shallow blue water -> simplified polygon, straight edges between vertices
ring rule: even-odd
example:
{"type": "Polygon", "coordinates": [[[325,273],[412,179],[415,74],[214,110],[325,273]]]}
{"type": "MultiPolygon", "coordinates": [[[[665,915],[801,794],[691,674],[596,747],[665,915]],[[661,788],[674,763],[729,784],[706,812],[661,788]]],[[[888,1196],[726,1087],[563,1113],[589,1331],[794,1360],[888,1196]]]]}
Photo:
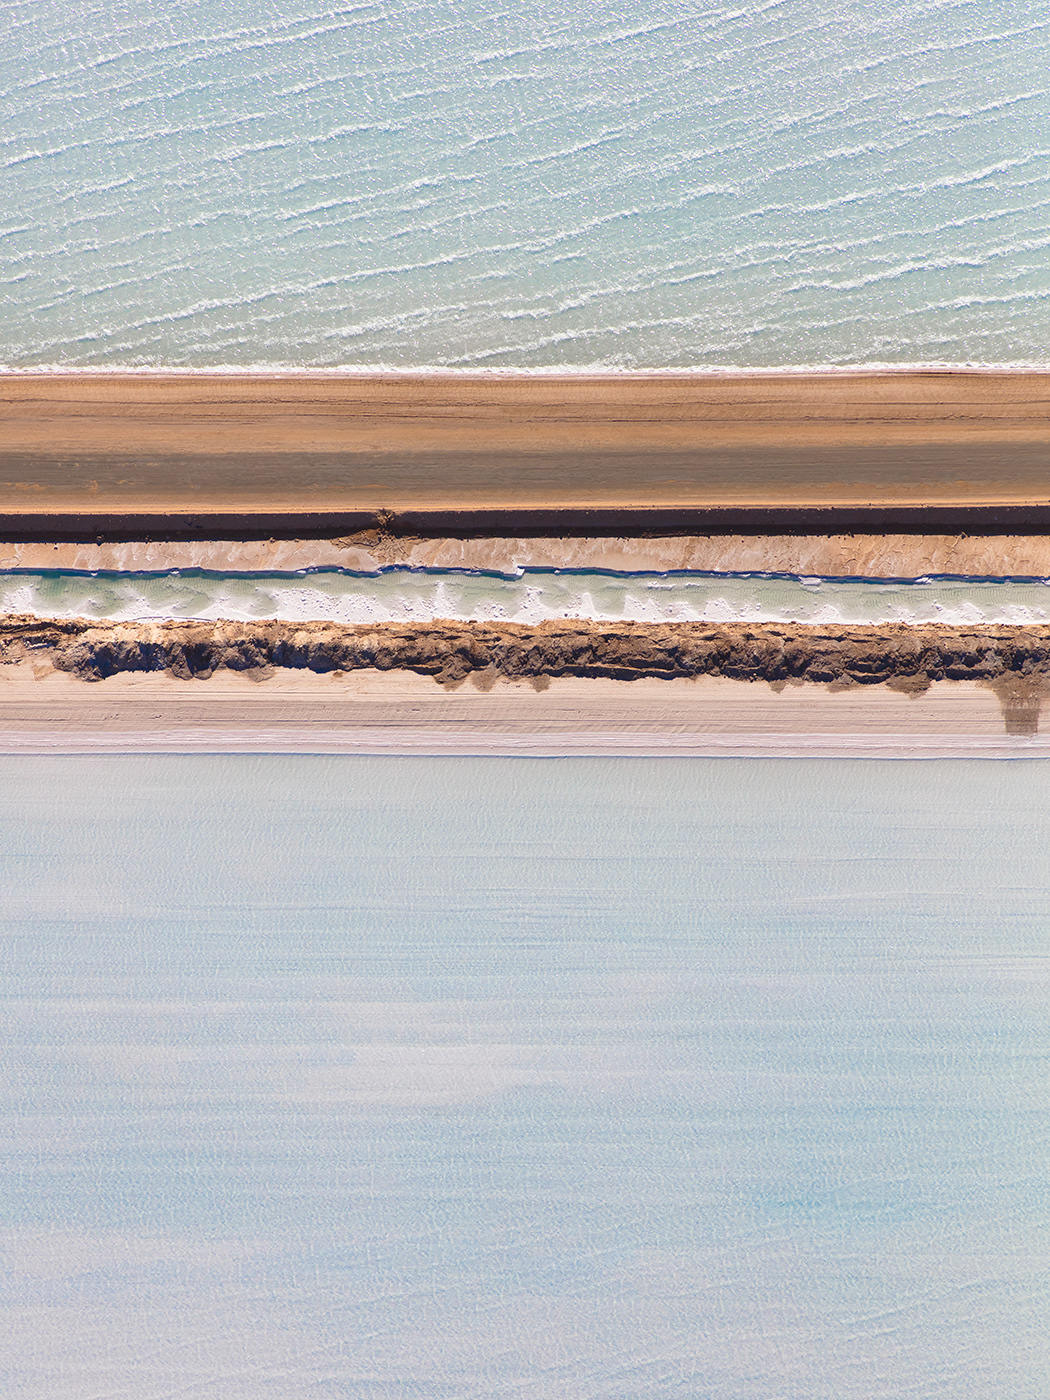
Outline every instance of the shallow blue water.
{"type": "Polygon", "coordinates": [[[1050,341],[1047,211],[1050,206],[1050,17],[1028,0],[843,0],[766,0],[740,6],[666,0],[513,6],[498,0],[356,0],[332,7],[312,0],[140,0],[9,0],[0,14],[0,362],[452,366],[655,366],[872,362],[1045,362],[1050,341]]]}
{"type": "Polygon", "coordinates": [[[281,1397],[500,1397],[848,1400],[1042,1400],[1050,1385],[1049,1019],[1050,767],[1032,763],[107,757],[4,760],[0,806],[3,1175],[0,1294],[4,1392],[14,1397],[281,1397]]]}

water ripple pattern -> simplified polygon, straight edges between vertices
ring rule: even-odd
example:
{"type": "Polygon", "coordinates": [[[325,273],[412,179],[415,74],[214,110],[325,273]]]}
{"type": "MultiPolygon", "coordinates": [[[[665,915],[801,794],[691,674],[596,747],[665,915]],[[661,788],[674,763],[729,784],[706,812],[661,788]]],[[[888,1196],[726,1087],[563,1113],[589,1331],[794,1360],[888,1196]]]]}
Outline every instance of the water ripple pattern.
{"type": "Polygon", "coordinates": [[[0,574],[0,611],[49,618],[83,617],[116,620],[180,618],[244,620],[329,621],[351,624],[430,621],[436,619],[537,623],[554,619],[656,622],[660,621],[947,624],[1050,622],[1050,579],[997,580],[934,578],[910,581],[802,578],[780,575],[689,573],[626,574],[529,569],[516,576],[393,567],[371,575],[328,568],[291,574],[223,574],[192,570],[151,573],[13,571],[0,574]]]}
{"type": "Polygon", "coordinates": [[[1045,362],[1049,343],[1050,12],[1025,0],[842,0],[763,0],[739,6],[676,0],[511,6],[492,0],[402,0],[321,5],[315,0],[192,0],[97,4],[97,0],[12,0],[0,12],[0,361],[13,365],[360,365],[472,367],[779,365],[861,362],[1045,362]]]}

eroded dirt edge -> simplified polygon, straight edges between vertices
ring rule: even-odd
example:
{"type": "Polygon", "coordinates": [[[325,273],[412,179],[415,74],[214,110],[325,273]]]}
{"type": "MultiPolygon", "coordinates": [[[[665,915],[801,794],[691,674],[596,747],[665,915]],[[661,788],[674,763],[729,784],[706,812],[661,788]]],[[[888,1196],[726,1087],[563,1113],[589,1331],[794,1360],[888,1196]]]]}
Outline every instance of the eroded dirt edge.
{"type": "Polygon", "coordinates": [[[204,680],[223,668],[263,679],[280,667],[331,674],[362,669],[413,671],[451,688],[469,679],[485,690],[502,677],[544,687],[553,676],[600,677],[622,680],[716,676],[781,685],[810,682],[836,689],[877,683],[918,695],[938,680],[965,680],[985,683],[998,694],[1010,733],[1034,733],[1042,698],[1050,689],[1050,625],[907,626],[899,625],[857,626],[766,624],[544,622],[538,625],[444,622],[368,625],[171,621],[156,623],[98,622],[82,619],[51,621],[15,616],[0,621],[0,663],[43,662],[90,682],[123,672],[163,672],[187,680],[204,680]]]}

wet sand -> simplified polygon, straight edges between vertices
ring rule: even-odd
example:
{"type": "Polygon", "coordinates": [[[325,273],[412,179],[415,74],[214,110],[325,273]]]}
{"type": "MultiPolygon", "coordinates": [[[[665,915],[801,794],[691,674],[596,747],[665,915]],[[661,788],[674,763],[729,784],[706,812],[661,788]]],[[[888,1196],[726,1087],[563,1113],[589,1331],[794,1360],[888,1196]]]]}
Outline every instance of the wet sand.
{"type": "Polygon", "coordinates": [[[485,693],[469,687],[451,693],[413,674],[364,671],[338,677],[283,672],[262,682],[224,672],[205,682],[183,682],[162,674],[120,675],[94,686],[53,670],[26,665],[0,666],[0,753],[191,752],[484,755],[778,756],[927,758],[950,757],[1050,757],[1050,736],[1006,734],[1001,703],[986,687],[970,682],[940,682],[911,698],[882,685],[836,693],[814,686],[776,691],[767,685],[714,678],[692,681],[556,679],[540,693],[527,684],[501,682],[485,693]]]}
{"type": "Polygon", "coordinates": [[[9,515],[57,512],[229,512],[463,510],[779,506],[1045,505],[1050,499],[1050,373],[931,371],[894,373],[535,376],[352,375],[10,374],[0,377],[0,509],[9,515]]]}

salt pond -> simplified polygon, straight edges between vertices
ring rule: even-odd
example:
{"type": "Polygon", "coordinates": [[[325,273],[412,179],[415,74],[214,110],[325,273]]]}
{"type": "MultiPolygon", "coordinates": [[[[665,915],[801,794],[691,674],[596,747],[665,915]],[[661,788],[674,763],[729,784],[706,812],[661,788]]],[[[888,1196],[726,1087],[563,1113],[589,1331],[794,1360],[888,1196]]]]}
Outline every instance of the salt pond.
{"type": "Polygon", "coordinates": [[[4,760],[2,798],[4,1239],[9,1255],[0,1286],[5,1392],[13,1397],[221,1395],[226,1400],[315,1396],[630,1397],[986,1400],[1041,1400],[1050,1385],[1050,1206],[1047,1179],[1050,766],[1027,763],[113,756],[4,760]]]}

